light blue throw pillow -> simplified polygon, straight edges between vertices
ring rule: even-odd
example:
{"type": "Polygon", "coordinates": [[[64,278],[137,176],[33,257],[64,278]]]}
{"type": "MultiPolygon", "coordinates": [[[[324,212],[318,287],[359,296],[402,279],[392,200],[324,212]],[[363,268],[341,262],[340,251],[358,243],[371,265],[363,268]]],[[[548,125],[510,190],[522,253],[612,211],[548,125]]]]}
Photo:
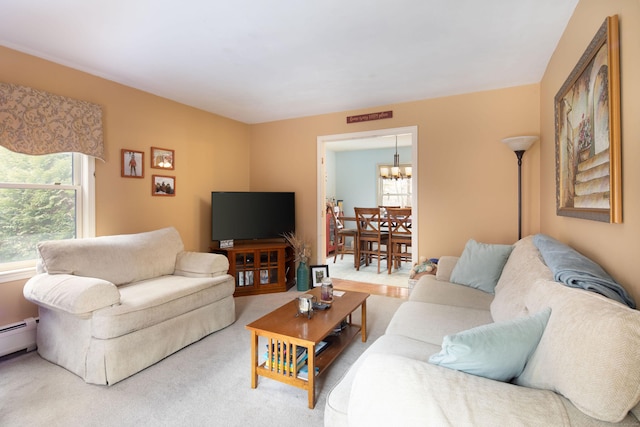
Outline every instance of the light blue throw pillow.
{"type": "Polygon", "coordinates": [[[453,269],[450,278],[451,282],[475,288],[494,295],[494,289],[501,274],[504,266],[514,246],[508,245],[479,243],[471,238],[466,244],[463,252],[453,269]]]}
{"type": "Polygon", "coordinates": [[[430,363],[476,375],[500,381],[508,381],[521,374],[530,356],[535,351],[544,331],[551,313],[551,309],[547,308],[531,316],[513,319],[509,321],[485,325],[444,337],[441,351],[428,359],[430,363]]]}

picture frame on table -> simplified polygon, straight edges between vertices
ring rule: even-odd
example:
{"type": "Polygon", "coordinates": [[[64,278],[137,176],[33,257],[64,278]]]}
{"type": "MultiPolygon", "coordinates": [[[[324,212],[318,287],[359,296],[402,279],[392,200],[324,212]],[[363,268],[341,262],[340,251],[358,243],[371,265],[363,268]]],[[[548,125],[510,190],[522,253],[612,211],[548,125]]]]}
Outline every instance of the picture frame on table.
{"type": "Polygon", "coordinates": [[[622,223],[621,151],[620,70],[618,16],[607,17],[567,79],[555,96],[556,200],[557,215],[613,223],[622,223]]]}
{"type": "Polygon", "coordinates": [[[151,167],[154,168],[160,169],[175,170],[175,151],[173,150],[155,147],[151,147],[151,167]]]}
{"type": "Polygon", "coordinates": [[[310,267],[310,271],[313,287],[318,287],[322,285],[322,281],[325,277],[329,277],[329,269],[328,265],[314,265],[310,267]]]}
{"type": "Polygon", "coordinates": [[[176,179],[174,176],[152,175],[152,196],[175,196],[176,186],[176,179]]]}
{"type": "Polygon", "coordinates": [[[144,153],[140,151],[137,151],[129,149],[121,149],[121,177],[132,178],[144,178],[144,153]]]}

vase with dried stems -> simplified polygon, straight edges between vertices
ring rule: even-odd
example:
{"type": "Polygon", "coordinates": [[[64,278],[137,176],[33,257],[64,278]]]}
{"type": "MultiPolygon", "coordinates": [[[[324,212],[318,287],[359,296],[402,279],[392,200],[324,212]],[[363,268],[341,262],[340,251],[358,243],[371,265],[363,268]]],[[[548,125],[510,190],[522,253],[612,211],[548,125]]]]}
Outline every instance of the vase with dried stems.
{"type": "Polygon", "coordinates": [[[307,264],[311,254],[310,244],[294,232],[284,233],[283,236],[287,242],[293,249],[295,260],[295,262],[299,262],[296,274],[296,283],[298,291],[305,291],[309,289],[309,268],[307,264]]]}

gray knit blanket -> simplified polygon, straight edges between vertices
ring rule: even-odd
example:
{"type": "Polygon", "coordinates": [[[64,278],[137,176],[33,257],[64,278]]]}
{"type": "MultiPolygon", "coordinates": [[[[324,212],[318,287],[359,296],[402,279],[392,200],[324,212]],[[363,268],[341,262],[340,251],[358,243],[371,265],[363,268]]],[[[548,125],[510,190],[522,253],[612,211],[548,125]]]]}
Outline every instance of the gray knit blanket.
{"type": "Polygon", "coordinates": [[[534,243],[540,252],[546,264],[553,272],[555,280],[568,286],[598,293],[627,305],[632,308],[637,308],[633,299],[620,284],[619,284],[599,265],[570,247],[545,234],[538,234],[534,236],[534,243]]]}

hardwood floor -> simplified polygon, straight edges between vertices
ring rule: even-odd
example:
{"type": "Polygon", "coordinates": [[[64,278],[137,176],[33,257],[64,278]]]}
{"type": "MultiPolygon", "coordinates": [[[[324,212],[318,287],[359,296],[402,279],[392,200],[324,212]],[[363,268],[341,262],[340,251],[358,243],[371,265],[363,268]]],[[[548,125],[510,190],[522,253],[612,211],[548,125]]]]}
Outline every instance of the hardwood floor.
{"type": "Polygon", "coordinates": [[[408,288],[374,284],[334,278],[332,280],[334,288],[336,289],[349,291],[364,292],[374,295],[380,295],[404,299],[408,299],[409,293],[408,288]]]}

